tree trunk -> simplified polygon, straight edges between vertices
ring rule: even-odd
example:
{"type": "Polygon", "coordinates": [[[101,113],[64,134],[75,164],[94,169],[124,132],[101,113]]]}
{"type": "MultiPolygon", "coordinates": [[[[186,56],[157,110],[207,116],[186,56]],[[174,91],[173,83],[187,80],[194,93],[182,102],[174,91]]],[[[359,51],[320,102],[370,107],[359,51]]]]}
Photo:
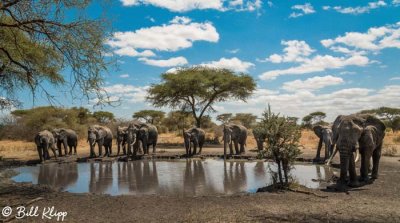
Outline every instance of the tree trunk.
{"type": "Polygon", "coordinates": [[[199,118],[195,117],[196,121],[196,126],[197,128],[201,128],[201,117],[197,117],[199,118]]]}
{"type": "Polygon", "coordinates": [[[278,172],[279,180],[282,187],[283,185],[283,183],[282,172],[281,164],[280,160],[277,162],[278,166],[278,172]]]}

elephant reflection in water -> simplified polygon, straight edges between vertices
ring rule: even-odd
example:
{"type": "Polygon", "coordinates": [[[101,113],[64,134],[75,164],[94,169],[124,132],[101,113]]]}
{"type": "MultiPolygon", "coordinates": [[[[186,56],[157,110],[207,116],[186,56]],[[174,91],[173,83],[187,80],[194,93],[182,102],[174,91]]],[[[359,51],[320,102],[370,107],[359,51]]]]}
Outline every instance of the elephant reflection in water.
{"type": "Polygon", "coordinates": [[[129,184],[128,179],[128,173],[127,171],[128,167],[128,163],[126,162],[118,162],[118,173],[117,171],[118,177],[118,187],[120,191],[122,191],[127,188],[128,188],[129,184]]]}
{"type": "Polygon", "coordinates": [[[38,184],[44,184],[49,185],[56,188],[65,188],[77,182],[78,176],[78,170],[77,163],[69,163],[65,164],[59,164],[41,165],[39,171],[38,180],[38,184]]]}
{"type": "Polygon", "coordinates": [[[186,160],[186,165],[184,175],[183,190],[185,195],[198,195],[205,192],[204,191],[206,186],[205,170],[204,172],[203,164],[201,160],[192,160],[188,159],[190,160],[186,160]]]}
{"type": "Polygon", "coordinates": [[[226,193],[234,193],[239,191],[243,191],[243,188],[246,187],[246,180],[247,178],[245,170],[245,162],[231,162],[227,161],[229,162],[224,162],[224,182],[223,180],[225,194],[226,193]],[[229,169],[228,167],[229,164],[229,169]]]}
{"type": "Polygon", "coordinates": [[[106,192],[107,189],[112,186],[113,176],[112,166],[112,162],[104,162],[102,163],[90,163],[90,177],[89,188],[89,192],[94,193],[102,193],[106,192]]]}
{"type": "Polygon", "coordinates": [[[129,191],[132,192],[148,193],[151,192],[155,193],[157,191],[159,184],[156,165],[156,163],[153,159],[152,161],[144,160],[145,161],[131,162],[127,163],[127,177],[129,185],[129,191]],[[150,164],[151,161],[151,166],[150,164]]]}

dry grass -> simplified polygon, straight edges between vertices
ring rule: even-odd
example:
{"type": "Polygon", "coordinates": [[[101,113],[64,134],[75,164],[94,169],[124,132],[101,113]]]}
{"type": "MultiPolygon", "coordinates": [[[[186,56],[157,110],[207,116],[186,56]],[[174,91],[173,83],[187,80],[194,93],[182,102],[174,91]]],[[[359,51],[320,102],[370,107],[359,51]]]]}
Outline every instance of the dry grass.
{"type": "MultiPolygon", "coordinates": [[[[4,140],[0,142],[0,157],[9,158],[22,159],[20,160],[36,159],[37,157],[36,145],[32,142],[18,141],[4,140]]],[[[383,149],[382,154],[386,156],[394,156],[399,155],[400,151],[400,143],[398,139],[400,138],[400,132],[396,133],[388,132],[385,137],[383,149]]],[[[304,149],[311,150],[316,150],[318,142],[317,136],[310,130],[303,130],[301,138],[300,143],[304,149]]],[[[173,146],[183,146],[183,137],[174,133],[166,133],[164,134],[160,134],[159,139],[159,143],[162,147],[170,145],[173,146]]],[[[80,156],[85,156],[89,155],[89,146],[85,140],[79,140],[77,151],[80,156]]],[[[256,148],[256,142],[253,136],[249,135],[247,139],[247,148],[251,150],[256,148]]],[[[206,138],[211,140],[214,136],[214,133],[207,133],[206,138]]],[[[113,144],[113,153],[117,153],[117,146],[113,144]]],[[[165,151],[164,148],[160,148],[160,151],[165,151]]],[[[222,140],[220,137],[220,143],[222,140]]]]}

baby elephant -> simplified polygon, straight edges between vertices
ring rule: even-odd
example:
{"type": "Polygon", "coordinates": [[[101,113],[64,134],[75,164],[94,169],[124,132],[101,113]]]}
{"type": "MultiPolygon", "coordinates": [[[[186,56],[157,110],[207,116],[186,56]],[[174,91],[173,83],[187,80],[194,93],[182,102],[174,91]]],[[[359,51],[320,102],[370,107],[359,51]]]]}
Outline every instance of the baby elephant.
{"type": "Polygon", "coordinates": [[[52,133],[49,131],[47,129],[36,134],[35,139],[34,138],[36,146],[37,144],[37,149],[40,160],[42,162],[47,159],[49,158],[48,151],[49,147],[51,149],[54,155],[55,159],[57,159],[57,156],[55,150],[55,140],[52,133]]]}
{"type": "Polygon", "coordinates": [[[199,151],[198,154],[201,154],[202,148],[204,144],[205,140],[205,131],[200,128],[192,128],[183,132],[184,142],[187,156],[195,155],[197,152],[197,147],[199,147],[199,151]],[[193,145],[193,152],[192,149],[192,143],[193,145]]]}

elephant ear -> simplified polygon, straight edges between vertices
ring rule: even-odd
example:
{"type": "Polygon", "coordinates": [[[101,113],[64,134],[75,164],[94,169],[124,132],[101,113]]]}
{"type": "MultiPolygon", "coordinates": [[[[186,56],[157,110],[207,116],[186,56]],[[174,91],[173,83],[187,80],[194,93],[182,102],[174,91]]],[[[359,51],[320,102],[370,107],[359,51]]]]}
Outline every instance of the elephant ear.
{"type": "Polygon", "coordinates": [[[384,132],[386,129],[386,127],[384,123],[379,119],[373,116],[368,116],[366,119],[365,126],[367,126],[371,125],[375,127],[381,131],[382,132],[384,132]]]}
{"type": "Polygon", "coordinates": [[[64,139],[67,138],[67,131],[63,130],[61,130],[58,134],[58,138],[60,139],[64,139]]]}
{"type": "Polygon", "coordinates": [[[97,139],[104,138],[106,135],[106,131],[103,129],[101,128],[96,131],[96,135],[97,139]]]}
{"type": "Polygon", "coordinates": [[[322,135],[323,129],[324,128],[320,125],[317,125],[313,127],[313,130],[316,135],[320,138],[322,138],[323,134],[322,135]]]}

